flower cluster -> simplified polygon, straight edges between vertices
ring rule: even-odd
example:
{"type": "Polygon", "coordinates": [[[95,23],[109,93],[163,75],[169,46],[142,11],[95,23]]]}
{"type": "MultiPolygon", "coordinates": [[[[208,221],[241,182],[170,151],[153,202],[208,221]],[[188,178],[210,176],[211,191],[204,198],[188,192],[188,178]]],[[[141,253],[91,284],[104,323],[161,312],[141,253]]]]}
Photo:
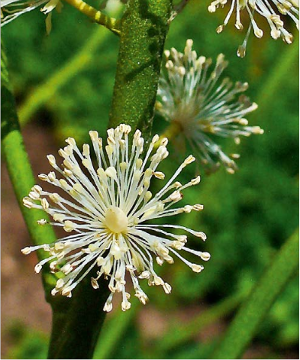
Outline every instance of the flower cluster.
{"type": "Polygon", "coordinates": [[[49,33],[51,29],[51,11],[55,8],[60,11],[62,4],[60,0],[35,0],[31,1],[9,0],[2,0],[1,3],[1,27],[7,24],[15,19],[19,16],[23,14],[31,11],[43,5],[40,11],[48,15],[46,18],[46,25],[47,33],[49,33]]]}
{"type": "MultiPolygon", "coordinates": [[[[63,159],[62,167],[58,166],[54,155],[48,155],[49,164],[56,170],[46,174],[40,174],[39,178],[64,191],[65,196],[45,191],[38,185],[34,186],[28,196],[24,198],[24,205],[29,208],[42,209],[53,218],[52,225],[62,227],[69,234],[54,243],[23,248],[22,253],[28,254],[37,249],[42,249],[49,253],[49,257],[39,262],[34,268],[37,273],[41,271],[43,265],[50,261],[50,270],[55,272],[59,271],[63,274],[52,291],[52,296],[58,293],[70,297],[74,288],[87,274],[92,273],[91,284],[96,290],[99,286],[98,281],[101,275],[109,280],[108,285],[111,292],[104,306],[105,311],[111,311],[113,295],[117,292],[122,294],[122,310],[130,309],[129,295],[126,288],[126,273],[131,280],[136,296],[144,305],[149,300],[140,286],[139,279],[147,279],[149,285],[161,285],[167,294],[171,292],[171,286],[158,276],[154,270],[153,254],[159,266],[166,262],[172,264],[175,256],[179,258],[195,272],[201,272],[204,266],[192,263],[181,255],[179,251],[185,251],[196,255],[206,262],[210,257],[210,253],[193,250],[186,246],[187,236],[174,234],[171,230],[182,230],[205,241],[205,234],[180,225],[162,224],[152,224],[147,221],[203,209],[203,205],[197,204],[192,206],[174,207],[182,198],[182,190],[199,183],[200,176],[183,185],[175,180],[184,168],[195,160],[193,156],[188,156],[157,194],[153,195],[149,190],[152,178],[163,180],[165,176],[163,172],[157,171],[159,163],[168,156],[167,139],[161,141],[155,152],[154,148],[159,143],[159,136],[154,136],[148,148],[144,151],[145,143],[140,131],[136,130],[131,144],[128,137],[131,130],[130,126],[121,125],[114,129],[109,129],[106,147],[96,131],[89,131],[96,159],[96,167],[93,166],[89,145],[84,144],[82,153],[73,138],[66,139],[67,146],[59,150],[59,154],[63,159]],[[61,179],[57,178],[55,171],[61,175],[61,179]]],[[[38,223],[43,226],[48,222],[42,218],[38,223]]]]}
{"type": "MultiPolygon", "coordinates": [[[[255,13],[257,13],[265,18],[270,26],[271,36],[274,40],[280,37],[288,44],[292,43],[293,39],[293,35],[284,28],[284,23],[279,15],[289,16],[295,23],[298,29],[299,5],[297,0],[239,0],[231,0],[230,9],[224,21],[225,22],[216,29],[218,33],[222,32],[231,17],[232,13],[235,11],[236,15],[235,26],[238,30],[242,30],[243,26],[241,20],[241,13],[246,9],[250,18],[250,24],[243,44],[239,46],[237,54],[241,57],[244,57],[246,50],[247,42],[252,28],[256,37],[261,38],[263,35],[263,31],[259,27],[254,18],[255,13]]],[[[209,12],[215,12],[220,7],[224,7],[228,2],[228,0],[213,0],[208,8],[209,12]]]]}
{"type": "Polygon", "coordinates": [[[183,54],[175,49],[165,51],[165,69],[162,73],[159,81],[158,96],[156,106],[157,112],[173,125],[178,128],[177,133],[188,141],[202,163],[208,171],[214,171],[223,163],[229,173],[234,173],[236,169],[235,159],[240,156],[234,153],[230,159],[213,140],[211,135],[234,138],[235,142],[239,144],[240,136],[249,136],[253,134],[262,134],[263,130],[258,126],[248,126],[248,121],[243,117],[257,108],[256,104],[251,102],[243,93],[247,90],[249,84],[239,82],[233,83],[227,78],[218,81],[222,73],[228,64],[223,54],[219,55],[214,69],[209,74],[209,70],[212,60],[203,56],[197,57],[197,53],[192,50],[193,40],[187,40],[183,54]]]}

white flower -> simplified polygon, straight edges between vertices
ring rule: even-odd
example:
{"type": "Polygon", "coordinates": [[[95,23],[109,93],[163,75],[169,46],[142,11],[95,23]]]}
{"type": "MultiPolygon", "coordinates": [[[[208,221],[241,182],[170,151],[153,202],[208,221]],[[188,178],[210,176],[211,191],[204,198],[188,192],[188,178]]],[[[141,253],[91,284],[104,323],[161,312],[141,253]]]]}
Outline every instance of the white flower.
{"type": "MultiPolygon", "coordinates": [[[[192,50],[193,40],[187,40],[184,55],[173,48],[165,51],[166,61],[165,65],[166,71],[162,71],[159,83],[157,104],[155,109],[175,128],[175,132],[186,139],[208,171],[213,171],[217,169],[221,162],[231,174],[237,169],[234,160],[229,158],[213,140],[211,135],[234,138],[235,142],[239,144],[240,136],[248,136],[252,134],[262,134],[263,130],[257,126],[248,126],[248,121],[243,117],[248,113],[256,109],[257,105],[253,103],[245,95],[235,96],[247,90],[249,84],[238,82],[234,85],[227,77],[219,81],[220,76],[228,64],[223,54],[219,55],[214,69],[209,74],[209,68],[213,60],[201,56],[197,58],[197,53],[192,50]]],[[[237,158],[239,154],[233,154],[231,158],[237,158]]]]}
{"type": "Polygon", "coordinates": [[[62,4],[60,0],[35,0],[31,1],[9,0],[1,0],[1,27],[7,24],[15,19],[19,16],[23,14],[31,11],[40,6],[45,5],[39,10],[42,12],[49,15],[46,18],[46,25],[47,33],[51,32],[51,15],[52,15],[51,11],[55,8],[59,11],[61,10],[62,4]]]}
{"type": "Polygon", "coordinates": [[[224,21],[225,22],[216,29],[218,33],[222,32],[224,28],[227,24],[234,10],[236,14],[235,26],[238,30],[242,30],[243,26],[241,22],[241,13],[246,9],[250,18],[250,22],[246,37],[242,45],[238,49],[238,56],[244,57],[246,51],[246,47],[249,35],[252,28],[256,37],[261,38],[263,35],[263,31],[258,26],[254,18],[256,12],[266,19],[270,27],[271,33],[271,37],[276,40],[280,37],[289,44],[293,42],[293,36],[285,29],[284,24],[280,16],[281,15],[288,15],[295,23],[298,30],[299,23],[299,7],[298,0],[241,0],[230,0],[232,1],[224,0],[213,0],[208,8],[209,12],[215,12],[217,8],[225,6],[228,1],[230,4],[230,9],[224,21]]]}
{"type": "MultiPolygon", "coordinates": [[[[172,208],[182,197],[181,191],[200,182],[200,176],[183,185],[175,180],[184,167],[195,160],[193,156],[188,157],[157,194],[153,195],[149,190],[151,178],[164,179],[164,173],[157,171],[158,164],[168,156],[167,139],[163,140],[155,152],[153,150],[159,139],[157,135],[153,137],[148,149],[144,152],[144,141],[139,130],[134,133],[132,145],[128,138],[130,126],[122,125],[108,131],[107,145],[103,148],[103,142],[96,131],[89,131],[96,157],[97,167],[93,167],[89,145],[84,144],[82,154],[73,138],[66,139],[68,146],[59,150],[59,155],[64,158],[62,168],[58,166],[53,155],[48,155],[49,164],[63,177],[59,180],[54,172],[39,175],[40,179],[49,183],[64,191],[68,195],[64,198],[58,194],[45,191],[36,184],[24,201],[25,207],[42,209],[54,219],[51,224],[73,233],[60,239],[54,244],[28,247],[22,250],[25,255],[34,250],[41,249],[49,252],[49,257],[37,264],[34,270],[38,273],[46,262],[50,262],[50,268],[54,272],[59,270],[65,275],[57,281],[51,295],[58,293],[70,297],[73,289],[87,274],[92,273],[91,284],[96,290],[99,286],[97,280],[102,276],[109,279],[109,288],[111,292],[104,306],[105,311],[111,311],[113,294],[119,291],[122,295],[122,310],[130,309],[129,294],[126,290],[126,272],[133,283],[135,294],[144,305],[148,301],[147,296],[141,288],[138,279],[148,279],[149,285],[161,285],[166,293],[170,293],[171,287],[156,274],[153,268],[153,254],[159,266],[166,262],[172,264],[174,255],[178,257],[195,272],[203,271],[203,266],[189,262],[178,252],[182,250],[191,253],[206,261],[210,258],[209,253],[192,250],[186,247],[187,236],[172,234],[171,229],[182,230],[205,241],[206,237],[203,232],[198,232],[179,225],[161,224],[148,224],[149,220],[202,210],[202,205],[185,206],[172,208]]],[[[41,226],[46,224],[46,220],[42,219],[38,222],[41,226]]]]}

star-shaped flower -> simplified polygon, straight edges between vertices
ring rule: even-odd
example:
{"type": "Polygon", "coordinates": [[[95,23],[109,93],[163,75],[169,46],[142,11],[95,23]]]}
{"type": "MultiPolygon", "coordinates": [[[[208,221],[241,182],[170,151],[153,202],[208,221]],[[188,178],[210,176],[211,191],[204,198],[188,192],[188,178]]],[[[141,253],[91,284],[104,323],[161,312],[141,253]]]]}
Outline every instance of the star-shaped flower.
{"type": "Polygon", "coordinates": [[[227,78],[221,79],[221,75],[228,64],[223,54],[219,55],[214,69],[210,71],[212,60],[202,56],[198,57],[196,52],[192,50],[193,40],[187,40],[184,54],[173,48],[165,51],[165,67],[162,71],[159,83],[156,109],[158,113],[170,122],[177,135],[189,142],[201,163],[205,165],[206,170],[210,172],[216,170],[222,163],[229,173],[234,173],[237,168],[234,159],[238,158],[239,154],[233,154],[230,159],[216,142],[216,136],[234,138],[235,142],[239,144],[240,136],[249,136],[253,134],[262,134],[263,130],[258,126],[248,126],[248,122],[244,117],[258,106],[242,93],[246,91],[248,87],[247,83],[236,82],[235,84],[227,78]]]}
{"type": "MultiPolygon", "coordinates": [[[[67,139],[68,146],[59,150],[59,154],[64,160],[61,168],[52,154],[48,156],[49,163],[61,177],[59,180],[54,172],[39,175],[40,179],[45,181],[64,191],[64,196],[46,191],[36,184],[24,201],[25,207],[42,209],[53,218],[52,225],[62,227],[68,234],[55,243],[23,248],[22,253],[27,254],[40,248],[49,253],[49,257],[37,264],[34,270],[38,273],[46,263],[50,262],[50,269],[54,272],[60,271],[63,275],[57,282],[51,295],[60,294],[70,297],[74,288],[88,274],[92,275],[91,284],[96,290],[99,286],[98,279],[102,276],[110,280],[108,286],[111,292],[104,306],[105,311],[111,311],[113,295],[119,291],[122,295],[122,310],[130,309],[129,295],[126,288],[126,272],[131,280],[136,296],[144,304],[149,300],[140,286],[139,279],[147,279],[150,285],[161,285],[166,293],[171,293],[171,286],[155,273],[153,256],[160,266],[165,262],[172,264],[175,256],[179,258],[195,272],[203,271],[203,266],[190,262],[181,255],[183,251],[191,253],[205,261],[210,259],[209,253],[193,250],[186,246],[187,236],[175,234],[171,230],[183,231],[204,240],[207,238],[203,232],[195,231],[180,225],[162,224],[154,224],[151,220],[202,210],[202,205],[198,204],[192,206],[174,207],[182,198],[183,190],[200,182],[200,176],[183,185],[175,180],[184,168],[195,160],[193,156],[188,156],[157,194],[153,195],[149,189],[153,178],[163,180],[165,175],[156,168],[168,156],[167,139],[162,140],[156,151],[152,150],[159,141],[159,136],[154,136],[148,148],[144,148],[145,143],[139,130],[135,132],[132,142],[129,140],[130,126],[121,125],[114,129],[109,129],[106,147],[96,131],[91,131],[90,134],[96,159],[96,166],[93,165],[89,145],[85,144],[81,153],[72,137],[67,139]]],[[[48,221],[41,219],[38,224],[45,225],[48,221]]]]}

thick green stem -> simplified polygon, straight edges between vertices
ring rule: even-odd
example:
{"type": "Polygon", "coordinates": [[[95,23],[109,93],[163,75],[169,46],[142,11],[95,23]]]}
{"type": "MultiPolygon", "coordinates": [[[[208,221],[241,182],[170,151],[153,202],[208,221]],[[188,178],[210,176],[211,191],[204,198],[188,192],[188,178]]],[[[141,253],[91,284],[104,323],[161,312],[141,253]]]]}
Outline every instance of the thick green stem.
{"type": "Polygon", "coordinates": [[[60,296],[53,297],[51,303],[53,311],[53,320],[51,337],[48,358],[53,359],[87,359],[92,358],[97,341],[105,316],[103,310],[103,306],[109,294],[107,281],[103,279],[98,281],[100,289],[96,290],[91,287],[89,275],[73,290],[73,295],[72,299],[60,296]]]}
{"type": "Polygon", "coordinates": [[[154,108],[163,50],[164,43],[168,28],[168,21],[170,17],[172,0],[130,0],[121,22],[121,27],[120,46],[112,106],[109,125],[114,128],[121,123],[125,123],[129,125],[134,129],[139,128],[146,136],[150,134],[151,130],[154,108]]]}
{"type": "Polygon", "coordinates": [[[289,280],[291,276],[295,274],[299,263],[299,252],[298,229],[283,246],[280,250],[270,265],[266,272],[254,287],[252,292],[247,300],[241,308],[231,324],[219,346],[213,354],[211,359],[239,359],[250,342],[256,333],[258,327],[270,308],[289,280]]]}
{"type": "MultiPolygon", "coordinates": [[[[5,159],[10,179],[12,183],[17,200],[32,240],[35,245],[54,242],[56,238],[55,234],[50,225],[42,227],[37,225],[37,221],[42,218],[47,218],[46,214],[40,210],[27,208],[23,205],[22,200],[27,195],[35,183],[34,177],[25,148],[19,126],[18,117],[16,110],[14,97],[10,85],[6,62],[6,58],[4,50],[2,48],[1,59],[1,127],[2,149],[5,159]]],[[[48,290],[55,282],[55,277],[49,274],[46,268],[43,272],[43,278],[45,289],[48,290]]],[[[41,251],[37,253],[40,260],[45,259],[45,253],[41,251]]]]}
{"type": "MultiPolygon", "coordinates": [[[[122,122],[131,125],[134,129],[138,127],[144,131],[146,127],[150,131],[152,119],[164,42],[168,27],[167,23],[170,15],[171,5],[171,0],[163,0],[159,1],[153,0],[130,0],[121,23],[121,40],[110,125],[114,127],[122,122]]],[[[95,290],[91,287],[89,279],[85,278],[76,288],[72,299],[57,297],[52,303],[54,313],[52,333],[49,354],[49,358],[91,358],[93,353],[97,338],[104,320],[105,314],[102,309],[108,295],[107,281],[103,280],[100,284],[100,289],[95,290]]]]}

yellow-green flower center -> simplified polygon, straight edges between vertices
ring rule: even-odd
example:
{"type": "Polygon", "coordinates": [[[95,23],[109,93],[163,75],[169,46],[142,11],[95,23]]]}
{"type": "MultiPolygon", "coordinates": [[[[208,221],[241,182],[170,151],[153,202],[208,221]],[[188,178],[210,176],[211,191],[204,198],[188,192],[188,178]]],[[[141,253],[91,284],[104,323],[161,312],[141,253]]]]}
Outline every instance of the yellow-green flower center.
{"type": "Polygon", "coordinates": [[[107,228],[113,233],[125,233],[127,232],[128,224],[128,219],[126,215],[123,210],[118,207],[112,206],[108,208],[105,214],[105,218],[104,223],[107,228]]]}

